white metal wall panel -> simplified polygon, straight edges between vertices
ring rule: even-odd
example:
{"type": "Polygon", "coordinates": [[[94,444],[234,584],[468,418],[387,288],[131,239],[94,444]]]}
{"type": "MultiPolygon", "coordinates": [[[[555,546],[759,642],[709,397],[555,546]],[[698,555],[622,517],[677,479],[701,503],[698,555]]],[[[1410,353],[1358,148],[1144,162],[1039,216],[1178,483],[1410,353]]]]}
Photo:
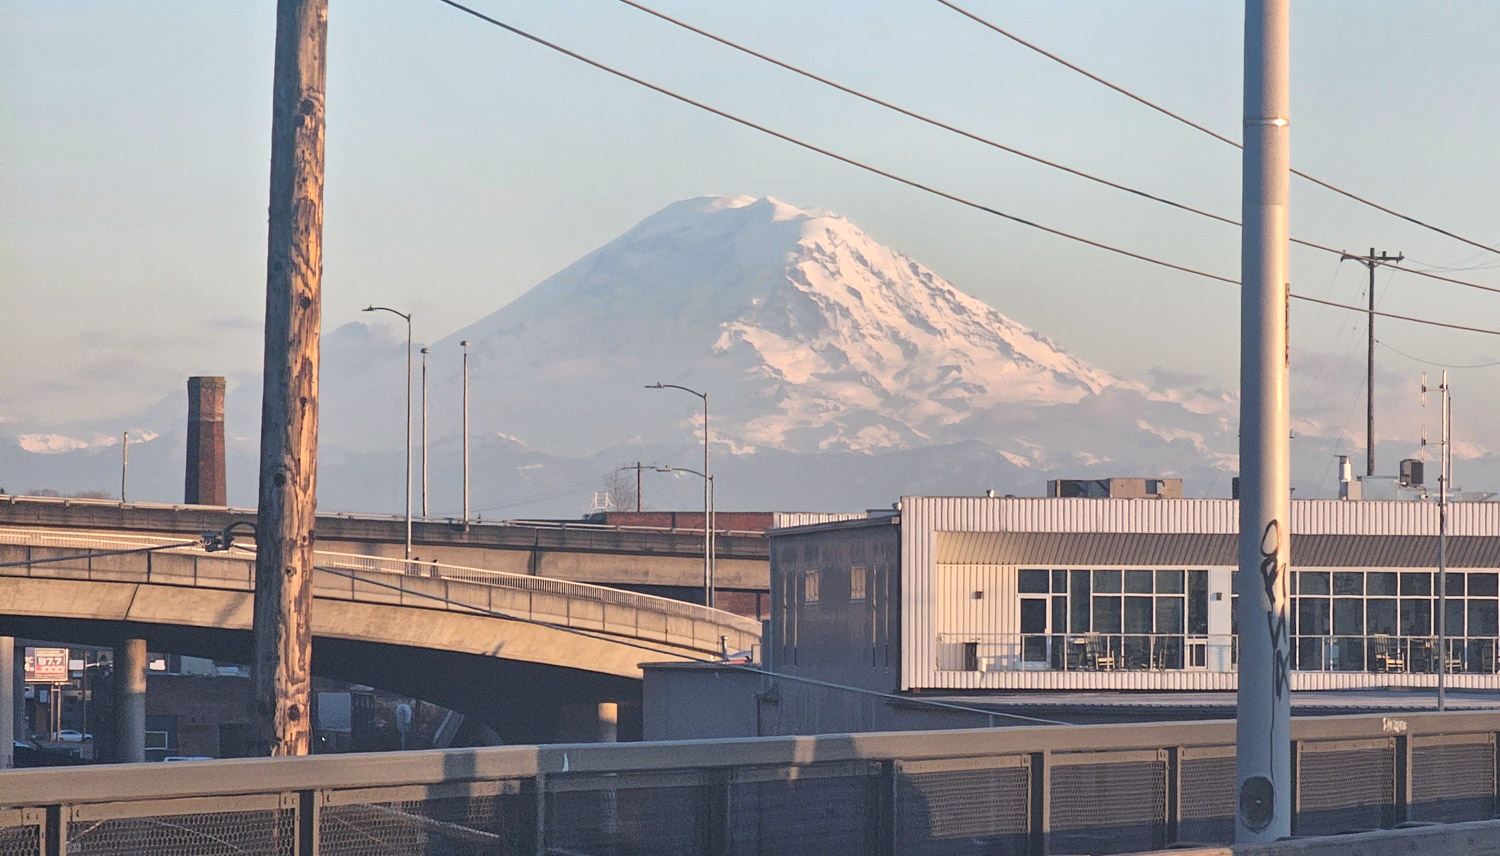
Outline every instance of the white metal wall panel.
{"type": "Polygon", "coordinates": [[[867,519],[868,514],[864,512],[834,513],[829,512],[773,512],[772,517],[772,529],[779,529],[867,519]]]}
{"type": "MultiPolygon", "coordinates": [[[[1031,560],[1006,553],[1004,541],[976,533],[1049,533],[1062,536],[1055,549],[1089,552],[1107,548],[1108,535],[1168,535],[1188,538],[1190,547],[1208,549],[1217,536],[1234,536],[1238,529],[1238,502],[1224,499],[1133,499],[942,497],[907,496],[901,501],[901,689],[934,686],[939,609],[947,609],[933,584],[939,559],[968,566],[1003,559],[1005,564],[1031,560]]],[[[1346,546],[1336,537],[1321,545],[1342,554],[1357,545],[1361,565],[1411,566],[1428,551],[1425,540],[1408,540],[1399,536],[1437,536],[1437,506],[1431,502],[1301,500],[1292,502],[1292,533],[1301,536],[1368,536],[1346,546]]],[[[1454,503],[1450,505],[1450,534],[1461,540],[1454,544],[1454,564],[1489,568],[1500,541],[1500,503],[1454,503]]],[[[1179,559],[1164,564],[1218,564],[1179,559]]],[[[1149,565],[1170,558],[1152,555],[1149,565]]]]}
{"type": "MultiPolygon", "coordinates": [[[[1236,534],[1238,530],[1238,502],[1225,499],[1160,499],[904,497],[901,509],[906,515],[916,511],[932,531],[999,532],[1236,534]]],[[[1438,522],[1436,502],[1296,500],[1292,502],[1292,532],[1299,534],[1436,535],[1438,522]]],[[[1449,530],[1450,535],[1500,536],[1500,502],[1451,502],[1449,530]]]]}

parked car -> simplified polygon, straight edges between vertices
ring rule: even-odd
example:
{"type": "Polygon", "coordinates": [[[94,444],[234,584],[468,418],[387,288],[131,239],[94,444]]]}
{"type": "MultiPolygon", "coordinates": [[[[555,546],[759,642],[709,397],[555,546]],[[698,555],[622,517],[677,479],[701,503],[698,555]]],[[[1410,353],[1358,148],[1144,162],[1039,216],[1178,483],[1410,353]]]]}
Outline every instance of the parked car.
{"type": "Polygon", "coordinates": [[[83,733],[79,731],[71,729],[64,729],[58,732],[58,740],[62,742],[69,742],[78,743],[92,740],[92,735],[83,733]]]}

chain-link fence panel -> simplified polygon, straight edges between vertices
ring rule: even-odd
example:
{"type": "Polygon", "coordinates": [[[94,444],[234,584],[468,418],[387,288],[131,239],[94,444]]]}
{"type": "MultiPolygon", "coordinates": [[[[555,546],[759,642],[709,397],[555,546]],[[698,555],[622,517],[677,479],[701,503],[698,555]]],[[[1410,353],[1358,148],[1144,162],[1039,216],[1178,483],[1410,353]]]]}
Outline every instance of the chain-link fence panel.
{"type": "Polygon", "coordinates": [[[868,763],[841,764],[820,764],[784,769],[743,769],[735,771],[729,797],[729,852],[735,856],[801,856],[814,853],[850,856],[872,852],[879,825],[878,791],[879,765],[868,763]]]}
{"type": "Polygon", "coordinates": [[[1414,737],[1411,753],[1411,803],[1409,807],[1409,819],[1416,821],[1457,822],[1489,819],[1495,816],[1495,746],[1493,734],[1446,737],[1414,737]]]}
{"type": "Polygon", "coordinates": [[[1026,757],[1002,757],[896,763],[896,811],[897,853],[919,856],[1013,856],[1024,856],[1028,850],[1030,826],[1030,764],[1026,757]]]}
{"type": "Polygon", "coordinates": [[[508,856],[535,852],[535,797],[516,782],[477,782],[453,786],[412,787],[326,793],[318,815],[319,856],[508,856]]]}
{"type": "Polygon", "coordinates": [[[1234,841],[1236,798],[1236,769],[1235,746],[1219,747],[1187,747],[1181,750],[1179,787],[1180,803],[1177,841],[1229,845],[1234,841]]]}
{"type": "Polygon", "coordinates": [[[601,856],[697,856],[710,851],[712,803],[715,792],[706,774],[686,773],[680,775],[660,774],[580,777],[575,779],[553,776],[547,781],[545,850],[550,853],[601,856]]]}
{"type": "Polygon", "coordinates": [[[1325,835],[1390,827],[1395,805],[1395,762],[1394,739],[1375,739],[1352,741],[1311,741],[1298,745],[1297,804],[1293,824],[1293,834],[1300,836],[1325,835]]]}
{"type": "Polygon", "coordinates": [[[269,794],[261,795],[76,806],[71,809],[67,823],[65,853],[74,856],[294,856],[296,839],[296,800],[295,795],[269,794]]]}
{"type": "Polygon", "coordinates": [[[44,812],[39,809],[0,809],[0,856],[41,856],[43,844],[44,828],[44,812]]]}
{"type": "Polygon", "coordinates": [[[1050,831],[1047,838],[1047,852],[1104,854],[1150,850],[1164,846],[1166,828],[1166,755],[1165,751],[1075,752],[1051,756],[1051,777],[1050,831]]]}

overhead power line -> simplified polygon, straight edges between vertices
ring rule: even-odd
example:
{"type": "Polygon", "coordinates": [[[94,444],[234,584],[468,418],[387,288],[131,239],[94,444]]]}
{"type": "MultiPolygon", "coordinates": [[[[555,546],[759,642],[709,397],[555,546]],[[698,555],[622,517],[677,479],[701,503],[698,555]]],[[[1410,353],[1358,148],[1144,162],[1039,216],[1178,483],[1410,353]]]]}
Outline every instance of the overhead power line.
{"type": "MultiPolygon", "coordinates": [[[[454,0],[437,1],[506,31],[595,68],[686,104],[796,146],[907,186],[994,216],[1078,243],[1154,265],[1237,286],[1241,283],[1236,279],[1139,253],[1036,222],[932,186],[816,145],[707,104],[576,52],[485,14],[454,0]]],[[[1500,331],[1383,312],[1374,312],[1379,316],[1463,331],[1500,335],[1500,331]]],[[[1291,293],[1292,298],[1366,314],[1367,309],[1291,293]]]]}
{"type": "Polygon", "coordinates": [[[1484,368],[1500,366],[1500,361],[1466,364],[1453,364],[1434,361],[1419,357],[1393,347],[1383,340],[1376,339],[1376,344],[1406,358],[1425,364],[1441,368],[1464,369],[1484,368]]]}
{"type": "MultiPolygon", "coordinates": [[[[1008,39],[1072,70],[1147,107],[1236,148],[1243,148],[1243,144],[1168,109],[1134,92],[1089,71],[1039,46],[948,0],[935,1],[1008,39]]],[[[1499,248],[1474,240],[1400,212],[1292,167],[1289,171],[1294,175],[1377,210],[1461,242],[1492,253],[1500,254],[1499,248]]]]}
{"type": "MultiPolygon", "coordinates": [[[[633,0],[619,0],[619,2],[690,32],[839,91],[929,125],[1056,170],[1190,213],[1239,228],[1242,223],[1238,220],[1137,188],[1031,153],[896,104],[772,56],[720,35],[711,32],[633,0]]],[[[1500,293],[1500,288],[1489,286],[1409,268],[1395,268],[1401,271],[1468,287],[1500,293]]],[[[1312,241],[1291,237],[1292,243],[1342,257],[1346,251],[1312,241]]]]}

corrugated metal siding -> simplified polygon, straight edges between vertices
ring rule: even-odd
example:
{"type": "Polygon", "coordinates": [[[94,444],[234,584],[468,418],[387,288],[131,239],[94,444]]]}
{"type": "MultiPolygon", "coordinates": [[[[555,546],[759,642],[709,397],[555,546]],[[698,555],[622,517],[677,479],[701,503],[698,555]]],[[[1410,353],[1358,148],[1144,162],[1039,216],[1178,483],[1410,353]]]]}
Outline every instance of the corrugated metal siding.
{"type": "MultiPolygon", "coordinates": [[[[1150,566],[1235,566],[1235,539],[1238,529],[1238,502],[1231,500],[1139,500],[907,496],[901,504],[901,689],[934,685],[940,599],[933,583],[938,561],[960,564],[1028,564],[1150,566]]],[[[1416,502],[1300,500],[1292,502],[1293,563],[1301,567],[1431,567],[1436,561],[1437,505],[1416,502]]],[[[1500,568],[1500,503],[1455,503],[1450,506],[1450,561],[1453,567],[1500,568]]]]}
{"type": "MultiPolygon", "coordinates": [[[[1101,499],[950,497],[904,497],[902,511],[908,513],[921,506],[932,529],[954,531],[1194,534],[1235,534],[1238,530],[1238,502],[1224,499],[1101,499]]],[[[1433,502],[1381,501],[1294,500],[1291,505],[1293,533],[1393,536],[1438,534],[1438,508],[1433,502]]],[[[1500,536],[1500,502],[1458,502],[1450,504],[1449,534],[1463,536],[1500,536]]]]}
{"type": "Polygon", "coordinates": [[[815,525],[827,523],[866,519],[868,513],[862,512],[838,513],[810,512],[774,512],[771,516],[771,528],[776,529],[815,525]]]}

